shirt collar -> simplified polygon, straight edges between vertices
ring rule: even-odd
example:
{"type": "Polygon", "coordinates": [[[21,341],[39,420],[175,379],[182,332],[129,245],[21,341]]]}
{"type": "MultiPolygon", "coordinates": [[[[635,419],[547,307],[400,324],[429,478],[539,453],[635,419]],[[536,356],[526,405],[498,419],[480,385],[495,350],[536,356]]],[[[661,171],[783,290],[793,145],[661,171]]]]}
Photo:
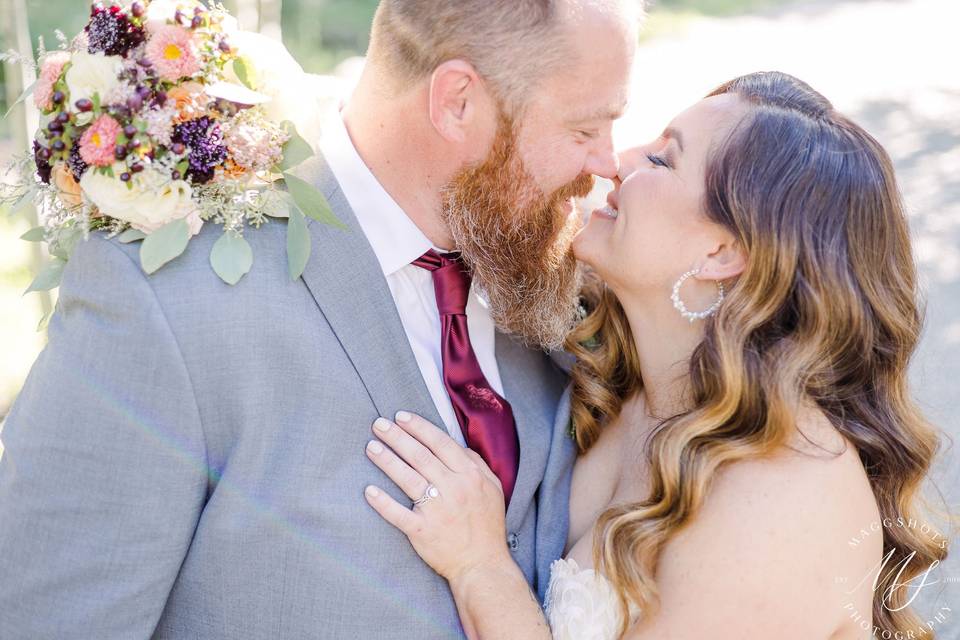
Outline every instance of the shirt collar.
{"type": "Polygon", "coordinates": [[[432,248],[430,241],[382,186],[358,153],[338,110],[327,118],[321,134],[319,147],[373,249],[385,276],[389,276],[408,265],[432,248]]]}

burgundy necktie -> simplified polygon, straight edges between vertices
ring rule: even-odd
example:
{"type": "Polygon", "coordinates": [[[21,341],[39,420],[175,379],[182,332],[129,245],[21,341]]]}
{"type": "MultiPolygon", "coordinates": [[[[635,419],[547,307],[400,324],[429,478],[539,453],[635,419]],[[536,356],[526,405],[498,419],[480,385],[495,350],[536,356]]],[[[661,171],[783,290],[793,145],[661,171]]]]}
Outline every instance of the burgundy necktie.
{"type": "Polygon", "coordinates": [[[412,263],[432,272],[437,303],[442,325],[441,345],[442,353],[443,380],[467,445],[481,456],[500,480],[508,505],[515,485],[519,461],[519,445],[512,408],[507,400],[495,392],[483,374],[469,338],[467,319],[465,311],[471,284],[471,275],[457,254],[441,254],[431,250],[412,263]]]}

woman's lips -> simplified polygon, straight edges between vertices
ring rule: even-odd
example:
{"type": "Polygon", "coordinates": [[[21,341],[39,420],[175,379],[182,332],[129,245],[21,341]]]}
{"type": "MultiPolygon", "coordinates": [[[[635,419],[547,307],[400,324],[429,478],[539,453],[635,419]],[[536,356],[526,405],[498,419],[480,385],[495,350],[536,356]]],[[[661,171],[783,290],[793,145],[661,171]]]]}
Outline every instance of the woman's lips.
{"type": "Polygon", "coordinates": [[[604,218],[612,220],[616,220],[619,214],[617,210],[610,206],[608,206],[598,209],[593,212],[593,215],[604,218]]]}

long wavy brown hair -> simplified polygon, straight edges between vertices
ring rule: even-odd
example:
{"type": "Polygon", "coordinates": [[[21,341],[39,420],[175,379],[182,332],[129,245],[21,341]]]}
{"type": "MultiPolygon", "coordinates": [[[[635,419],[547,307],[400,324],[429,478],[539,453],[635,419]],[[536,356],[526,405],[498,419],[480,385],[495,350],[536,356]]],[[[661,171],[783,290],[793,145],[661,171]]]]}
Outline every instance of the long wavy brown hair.
{"type": "MultiPolygon", "coordinates": [[[[667,541],[697,513],[718,470],[737,461],[765,456],[786,445],[796,408],[811,400],[858,450],[883,519],[919,520],[920,488],[939,446],[938,431],[926,422],[908,393],[907,368],[921,333],[922,319],[908,225],[890,158],[878,142],[806,84],[784,73],[749,74],[724,84],[709,95],[735,94],[752,106],[748,114],[708,159],[703,212],[708,219],[727,228],[749,255],[748,264],[716,315],[705,322],[705,335],[689,361],[692,408],[657,425],[644,445],[652,487],[645,501],[610,508],[599,518],[594,547],[595,563],[616,586],[624,612],[631,600],[649,615],[659,606],[654,567],[667,541]]],[[[588,315],[568,339],[566,347],[578,357],[573,373],[573,429],[581,451],[595,443],[604,425],[618,416],[625,400],[643,387],[637,354],[622,307],[602,283],[592,279],[583,292],[588,315]]],[[[921,623],[908,607],[907,583],[933,562],[946,557],[946,549],[925,529],[883,526],[884,554],[892,553],[890,563],[907,562],[904,574],[880,576],[875,593],[872,622],[882,632],[905,632],[921,623]]]]}

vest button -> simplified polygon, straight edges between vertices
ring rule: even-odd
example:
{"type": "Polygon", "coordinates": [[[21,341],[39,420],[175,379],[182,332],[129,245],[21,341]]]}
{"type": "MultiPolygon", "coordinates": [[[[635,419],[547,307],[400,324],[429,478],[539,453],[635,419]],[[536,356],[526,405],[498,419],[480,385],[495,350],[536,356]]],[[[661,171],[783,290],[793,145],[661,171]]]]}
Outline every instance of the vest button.
{"type": "Polygon", "coordinates": [[[518,534],[514,533],[510,533],[507,538],[508,547],[512,550],[517,550],[519,547],[519,538],[518,534]]]}

